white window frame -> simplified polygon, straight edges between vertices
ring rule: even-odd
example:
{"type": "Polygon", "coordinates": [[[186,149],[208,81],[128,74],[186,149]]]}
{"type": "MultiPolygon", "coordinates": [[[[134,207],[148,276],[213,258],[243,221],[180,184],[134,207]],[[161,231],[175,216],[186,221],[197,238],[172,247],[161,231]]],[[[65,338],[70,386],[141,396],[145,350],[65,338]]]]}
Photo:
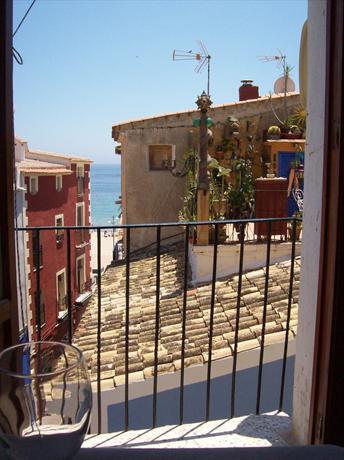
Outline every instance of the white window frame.
{"type": "Polygon", "coordinates": [[[150,147],[159,146],[168,146],[172,147],[172,154],[171,158],[172,164],[175,162],[176,158],[176,145],[174,144],[163,143],[161,144],[157,143],[147,144],[147,152],[146,156],[147,160],[147,168],[149,172],[156,172],[167,171],[167,169],[162,169],[164,168],[158,169],[151,169],[150,164],[150,154],[149,156],[150,151],[150,147]]]}
{"type": "Polygon", "coordinates": [[[29,176],[29,184],[30,194],[32,195],[36,195],[38,193],[39,189],[39,185],[38,176],[29,176]],[[33,181],[36,185],[35,188],[33,187],[32,183],[33,181]]]}
{"type": "MultiPolygon", "coordinates": [[[[55,227],[59,226],[57,225],[57,221],[60,219],[62,220],[62,224],[61,225],[63,228],[64,224],[64,214],[58,214],[60,215],[55,215],[55,227]]],[[[58,231],[59,230],[56,230],[56,234],[58,231]]]]}
{"type": "MultiPolygon", "coordinates": [[[[65,298],[67,295],[66,276],[66,268],[63,268],[63,269],[56,273],[56,298],[57,304],[59,299],[58,293],[59,295],[58,287],[59,289],[58,278],[59,276],[63,274],[64,274],[64,279],[63,277],[64,283],[64,290],[65,298]]],[[[68,310],[67,304],[66,303],[66,308],[63,310],[59,310],[58,308],[58,317],[59,319],[63,318],[68,310]]]]}
{"type": "MultiPolygon", "coordinates": [[[[57,222],[60,218],[62,221],[61,225],[63,228],[64,224],[64,214],[58,214],[60,215],[55,215],[55,227],[59,227],[58,226],[57,222]]],[[[58,235],[62,235],[64,234],[64,230],[60,230],[56,229],[55,232],[56,236],[58,235]]]]}
{"type": "Polygon", "coordinates": [[[76,258],[75,267],[75,280],[76,280],[75,284],[77,287],[78,266],[78,262],[79,260],[83,260],[83,282],[86,283],[86,258],[84,253],[76,258]]]}
{"type": "Polygon", "coordinates": [[[77,203],[76,204],[76,225],[84,226],[85,224],[85,203],[83,202],[79,202],[77,203]],[[80,224],[78,224],[78,208],[81,207],[83,208],[82,215],[82,223],[80,224]]]}
{"type": "Polygon", "coordinates": [[[63,176],[61,175],[56,175],[55,177],[55,181],[56,191],[58,191],[58,192],[62,191],[63,185],[63,176]]]}
{"type": "Polygon", "coordinates": [[[82,163],[77,163],[76,166],[76,175],[77,179],[79,177],[84,177],[85,173],[85,169],[84,166],[86,166],[82,163]],[[80,170],[81,172],[81,173],[79,172],[80,170]]]}

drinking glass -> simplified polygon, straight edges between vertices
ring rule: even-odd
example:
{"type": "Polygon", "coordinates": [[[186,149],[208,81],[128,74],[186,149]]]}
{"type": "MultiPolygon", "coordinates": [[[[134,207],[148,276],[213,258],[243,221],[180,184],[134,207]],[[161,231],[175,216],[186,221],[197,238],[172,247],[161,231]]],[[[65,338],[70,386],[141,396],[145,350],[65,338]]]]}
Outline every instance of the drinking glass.
{"type": "Polygon", "coordinates": [[[80,447],[89,426],[92,403],[92,390],[84,358],[82,354],[76,347],[62,343],[39,341],[12,346],[0,353],[0,459],[6,453],[10,459],[23,460],[63,460],[72,458],[80,447]]]}

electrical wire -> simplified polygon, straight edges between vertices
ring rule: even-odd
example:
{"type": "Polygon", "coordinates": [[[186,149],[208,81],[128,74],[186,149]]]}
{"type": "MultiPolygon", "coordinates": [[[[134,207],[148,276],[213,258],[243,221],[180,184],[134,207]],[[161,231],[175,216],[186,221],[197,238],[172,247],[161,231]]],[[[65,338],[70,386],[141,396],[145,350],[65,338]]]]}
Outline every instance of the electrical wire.
{"type": "MultiPolygon", "coordinates": [[[[31,4],[16,28],[12,36],[13,39],[14,37],[22,25],[28,15],[36,0],[33,0],[31,4]]],[[[13,57],[19,65],[23,65],[23,59],[21,55],[17,49],[13,46],[12,47],[12,53],[13,57]]]]}
{"type": "Polygon", "coordinates": [[[37,0],[33,0],[30,6],[26,12],[22,19],[15,30],[12,36],[13,37],[15,36],[18,31],[25,20],[31,9],[36,1],[37,0]]]}

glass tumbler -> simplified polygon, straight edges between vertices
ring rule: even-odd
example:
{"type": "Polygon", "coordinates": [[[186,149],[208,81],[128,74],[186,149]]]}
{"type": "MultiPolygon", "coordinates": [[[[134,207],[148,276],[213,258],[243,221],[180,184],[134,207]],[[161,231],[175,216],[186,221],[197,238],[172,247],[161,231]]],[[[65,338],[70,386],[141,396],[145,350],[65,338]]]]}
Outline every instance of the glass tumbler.
{"type": "Polygon", "coordinates": [[[6,349],[0,353],[0,458],[3,458],[1,453],[11,459],[22,460],[63,460],[72,458],[80,448],[89,426],[92,403],[92,391],[87,369],[83,355],[76,347],[62,343],[40,341],[16,345],[6,349]]]}

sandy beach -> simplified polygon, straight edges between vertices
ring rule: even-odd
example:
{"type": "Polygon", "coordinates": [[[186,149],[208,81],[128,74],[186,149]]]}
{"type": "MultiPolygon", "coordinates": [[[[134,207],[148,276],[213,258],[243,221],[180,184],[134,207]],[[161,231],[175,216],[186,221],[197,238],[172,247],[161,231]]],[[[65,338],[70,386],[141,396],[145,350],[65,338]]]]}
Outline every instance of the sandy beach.
{"type": "MultiPolygon", "coordinates": [[[[113,249],[114,243],[118,240],[118,236],[115,232],[114,238],[113,238],[111,230],[106,231],[101,231],[101,264],[102,268],[104,268],[111,263],[113,256],[113,249]]],[[[97,269],[97,232],[93,231],[91,234],[91,269],[97,269]]]]}

